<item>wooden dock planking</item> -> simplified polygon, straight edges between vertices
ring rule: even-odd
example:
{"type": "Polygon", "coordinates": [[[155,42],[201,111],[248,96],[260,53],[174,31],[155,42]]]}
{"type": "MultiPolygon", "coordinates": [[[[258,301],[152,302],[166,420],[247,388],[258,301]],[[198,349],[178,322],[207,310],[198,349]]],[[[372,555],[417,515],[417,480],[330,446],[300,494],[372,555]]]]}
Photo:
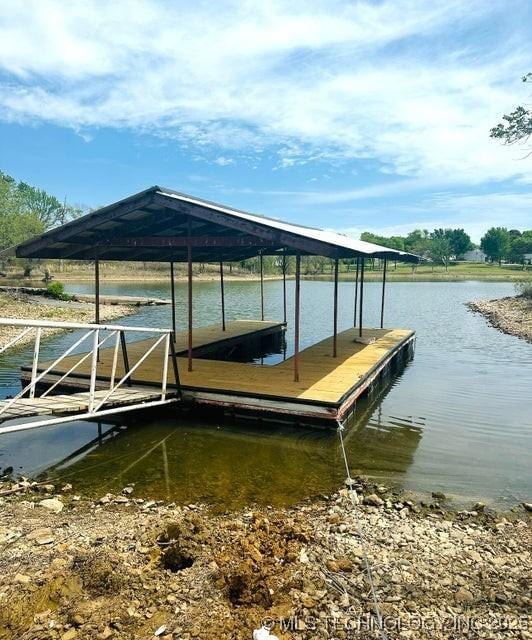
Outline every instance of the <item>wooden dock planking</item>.
{"type": "MultiPolygon", "coordinates": [[[[271,321],[240,320],[227,323],[225,332],[217,325],[194,328],[192,345],[195,355],[209,349],[236,344],[249,337],[265,336],[285,329],[284,323],[271,321]]],[[[144,382],[161,383],[161,373],[160,366],[162,359],[163,345],[160,345],[140,367],[133,377],[137,380],[144,382]]],[[[127,349],[130,367],[134,366],[154,341],[153,337],[142,340],[128,342],[127,349]]],[[[99,351],[98,373],[102,376],[108,376],[111,369],[114,349],[112,338],[106,344],[111,346],[102,347],[99,351]]],[[[175,350],[178,355],[186,354],[188,347],[187,331],[176,332],[175,350]]],[[[52,372],[56,373],[66,373],[80,358],[81,353],[64,358],[61,362],[52,372]]],[[[88,375],[90,371],[90,357],[71,375],[79,374],[88,375]]],[[[124,376],[123,362],[119,356],[117,364],[117,376],[124,376]]],[[[49,361],[40,363],[39,371],[46,369],[53,362],[49,361]]],[[[168,382],[173,383],[172,374],[170,366],[168,382]]],[[[180,376],[184,367],[180,359],[180,376]]]]}
{"type": "MultiPolygon", "coordinates": [[[[90,392],[80,392],[82,393],[65,394],[33,398],[21,398],[16,400],[0,417],[2,421],[31,416],[76,414],[88,411],[90,400],[90,392]]],[[[161,394],[156,390],[150,391],[150,387],[128,387],[116,390],[105,404],[105,408],[136,404],[158,399],[161,394]]],[[[104,399],[109,390],[97,390],[94,395],[96,403],[104,399]]],[[[0,401],[0,409],[8,404],[9,400],[0,401]]]]}
{"type": "MultiPolygon", "coordinates": [[[[218,360],[194,359],[192,372],[188,372],[186,358],[178,358],[179,369],[184,399],[225,406],[259,408],[275,412],[275,407],[282,408],[282,412],[296,414],[299,410],[311,416],[315,411],[325,417],[337,417],[339,410],[345,411],[364,390],[368,379],[383,368],[414,336],[413,331],[397,329],[364,329],[363,338],[375,337],[375,342],[368,344],[357,343],[358,329],[350,329],[338,334],[336,359],[332,355],[332,336],[300,352],[300,382],[293,381],[293,358],[272,366],[218,360]]],[[[193,348],[216,344],[229,340],[240,340],[246,336],[279,330],[281,323],[256,321],[237,321],[228,324],[224,333],[218,325],[195,329],[193,348]]],[[[147,383],[161,385],[161,355],[154,352],[135,374],[135,384],[147,383]]],[[[143,354],[150,340],[127,343],[131,365],[143,354]]],[[[101,350],[98,371],[102,377],[110,374],[112,348],[101,350]]],[[[186,350],[186,332],[181,332],[176,341],[178,354],[186,350]]],[[[66,358],[60,369],[64,373],[80,355],[66,358]]],[[[80,367],[79,372],[87,376],[89,372],[89,361],[80,367]]],[[[169,385],[173,382],[170,368],[169,385]]],[[[119,365],[118,376],[124,372],[119,365]]],[[[81,385],[89,383],[79,379],[81,385]]]]}

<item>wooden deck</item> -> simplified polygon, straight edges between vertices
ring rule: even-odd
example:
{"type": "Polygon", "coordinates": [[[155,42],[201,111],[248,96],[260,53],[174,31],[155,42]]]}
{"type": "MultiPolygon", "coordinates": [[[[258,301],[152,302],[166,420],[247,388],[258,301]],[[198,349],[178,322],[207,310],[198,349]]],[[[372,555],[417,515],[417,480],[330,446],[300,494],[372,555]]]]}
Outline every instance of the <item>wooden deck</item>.
{"type": "MultiPolygon", "coordinates": [[[[366,344],[355,342],[359,329],[350,329],[338,335],[338,356],[332,358],[332,338],[326,339],[300,352],[300,382],[293,382],[293,358],[275,365],[268,365],[195,358],[192,372],[187,371],[187,359],[179,356],[178,361],[184,401],[225,407],[236,411],[240,410],[340,420],[350,410],[357,399],[388,364],[414,340],[414,334],[411,330],[393,329],[364,329],[363,338],[375,338],[375,342],[366,344]]],[[[285,325],[277,322],[238,321],[229,323],[224,333],[219,325],[195,329],[193,335],[194,351],[210,349],[215,345],[241,341],[249,337],[283,330],[285,325]]],[[[135,373],[135,384],[161,385],[161,354],[154,352],[135,373]]],[[[79,389],[88,384],[89,364],[87,361],[76,373],[69,376],[69,383],[79,389]]],[[[102,385],[111,367],[112,349],[101,349],[99,369],[102,385]]],[[[128,350],[131,366],[146,350],[146,343],[151,340],[128,343],[128,350]]],[[[176,351],[182,355],[186,349],[186,331],[176,335],[176,351]]],[[[53,374],[64,373],[80,356],[72,356],[64,359],[61,368],[53,374]]],[[[173,383],[171,366],[169,370],[169,386],[173,383]]],[[[124,373],[119,365],[118,376],[124,373]]],[[[51,381],[58,376],[49,376],[51,381]]]]}

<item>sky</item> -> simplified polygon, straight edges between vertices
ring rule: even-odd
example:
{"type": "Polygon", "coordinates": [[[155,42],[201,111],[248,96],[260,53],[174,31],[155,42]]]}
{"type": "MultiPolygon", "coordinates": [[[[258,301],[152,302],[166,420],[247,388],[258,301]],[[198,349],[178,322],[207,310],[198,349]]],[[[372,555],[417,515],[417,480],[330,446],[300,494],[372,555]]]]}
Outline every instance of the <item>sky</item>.
{"type": "Polygon", "coordinates": [[[521,82],[521,77],[532,70],[532,3],[528,0],[425,0],[248,2],[144,0],[0,0],[0,170],[70,201],[89,207],[102,206],[156,184],[251,211],[357,236],[364,230],[387,235],[404,234],[415,228],[463,227],[477,242],[489,226],[532,228],[532,157],[525,146],[505,146],[489,137],[489,129],[517,105],[532,103],[532,86],[521,82]]]}

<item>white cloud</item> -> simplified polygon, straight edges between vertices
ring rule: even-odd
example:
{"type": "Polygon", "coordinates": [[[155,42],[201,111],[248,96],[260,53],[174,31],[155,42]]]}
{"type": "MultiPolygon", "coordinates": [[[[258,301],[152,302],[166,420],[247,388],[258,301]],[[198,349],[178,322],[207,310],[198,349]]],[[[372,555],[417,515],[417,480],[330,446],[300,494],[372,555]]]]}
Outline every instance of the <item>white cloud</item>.
{"type": "Polygon", "coordinates": [[[213,162],[218,165],[223,167],[226,166],[234,164],[235,161],[233,159],[225,157],[226,156],[221,156],[216,158],[213,162]]]}
{"type": "MultiPolygon", "coordinates": [[[[489,18],[501,24],[508,19],[504,2],[397,0],[379,2],[290,2],[170,3],[145,0],[88,1],[81,3],[40,0],[12,3],[0,0],[7,10],[0,12],[0,117],[12,121],[43,120],[85,131],[94,126],[128,127],[170,138],[190,147],[249,153],[274,148],[279,155],[278,167],[285,168],[315,161],[340,162],[359,158],[377,161],[382,172],[429,182],[473,184],[510,178],[532,182],[531,162],[518,162],[516,150],[502,147],[488,138],[489,129],[502,114],[527,97],[519,79],[529,63],[528,43],[516,12],[512,43],[503,32],[484,36],[478,21],[489,18]],[[454,38],[458,30],[470,30],[460,39],[454,38]]],[[[227,155],[217,155],[215,162],[223,167],[227,155]]]]}
{"type": "MultiPolygon", "coordinates": [[[[499,226],[523,230],[532,228],[532,193],[502,193],[496,192],[484,194],[457,194],[443,193],[418,200],[411,204],[394,207],[394,217],[409,219],[408,223],[387,224],[383,225],[352,226],[337,230],[341,233],[358,238],[363,230],[386,236],[397,235],[404,235],[417,228],[432,230],[436,228],[463,228],[477,244],[488,228],[499,226]]],[[[362,211],[358,210],[355,213],[360,217],[362,211]]]]}

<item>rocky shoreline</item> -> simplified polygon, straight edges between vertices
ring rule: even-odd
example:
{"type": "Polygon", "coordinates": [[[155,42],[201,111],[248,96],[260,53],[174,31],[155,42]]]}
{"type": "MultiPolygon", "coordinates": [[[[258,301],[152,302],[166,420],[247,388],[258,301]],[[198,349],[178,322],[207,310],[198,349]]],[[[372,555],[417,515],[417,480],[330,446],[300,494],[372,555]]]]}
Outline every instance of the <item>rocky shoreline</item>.
{"type": "Polygon", "coordinates": [[[506,297],[501,299],[473,301],[465,304],[473,312],[482,314],[490,324],[504,333],[516,336],[532,343],[532,299],[522,296],[515,296],[513,297],[506,297]]]}
{"type": "MultiPolygon", "coordinates": [[[[32,320],[47,320],[67,322],[90,323],[94,322],[94,304],[81,302],[56,300],[42,296],[23,293],[16,293],[0,292],[0,315],[3,319],[10,318],[32,320]]],[[[101,306],[100,317],[102,322],[108,322],[138,312],[138,307],[130,305],[101,306]]],[[[19,327],[0,326],[0,347],[16,337],[23,330],[19,327]]],[[[19,341],[15,348],[33,342],[35,333],[31,333],[19,341]]],[[[46,329],[46,337],[60,333],[62,329],[46,329]]]]}
{"type": "Polygon", "coordinates": [[[0,638],[79,640],[131,639],[160,637],[166,640],[219,639],[251,639],[255,630],[258,639],[274,636],[282,640],[378,637],[365,563],[366,553],[372,570],[374,585],[389,638],[530,638],[527,615],[531,604],[529,588],[531,537],[527,510],[505,514],[487,511],[481,503],[468,512],[448,510],[444,496],[435,493],[430,504],[416,503],[398,492],[357,478],[354,487],[359,505],[354,512],[347,489],[289,508],[254,507],[240,512],[214,513],[206,506],[169,504],[135,497],[135,487],[125,487],[120,496],[108,494],[95,501],[75,495],[72,487],[6,482],[0,490],[0,638]]]}

